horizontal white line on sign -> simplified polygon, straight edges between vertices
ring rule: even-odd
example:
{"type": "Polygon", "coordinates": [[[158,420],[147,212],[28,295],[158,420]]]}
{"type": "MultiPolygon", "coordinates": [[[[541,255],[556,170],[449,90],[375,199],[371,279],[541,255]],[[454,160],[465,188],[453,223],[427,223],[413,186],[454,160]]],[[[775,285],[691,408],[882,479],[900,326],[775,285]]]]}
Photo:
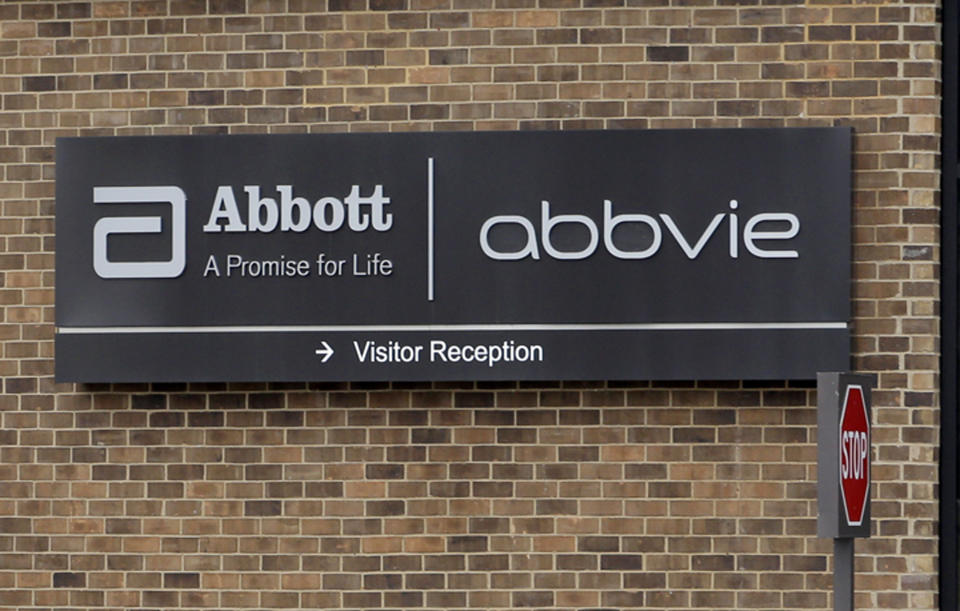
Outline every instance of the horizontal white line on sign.
{"type": "Polygon", "coordinates": [[[554,324],[546,323],[462,324],[358,325],[272,325],[250,326],[141,326],[91,327],[59,327],[56,332],[63,335],[104,334],[219,333],[277,333],[300,332],[430,332],[515,331],[700,331],[723,330],[815,330],[846,329],[849,323],[843,322],[716,322],[712,323],[610,323],[554,324]]]}

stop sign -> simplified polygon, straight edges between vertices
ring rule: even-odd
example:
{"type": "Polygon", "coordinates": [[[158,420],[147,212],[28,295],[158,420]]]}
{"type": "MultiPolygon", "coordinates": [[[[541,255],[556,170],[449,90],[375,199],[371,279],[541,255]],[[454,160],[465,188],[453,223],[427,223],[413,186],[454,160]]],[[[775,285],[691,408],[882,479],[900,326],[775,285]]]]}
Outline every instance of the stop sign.
{"type": "Polygon", "coordinates": [[[860,385],[848,385],[843,402],[839,426],[839,474],[842,505],[847,522],[851,526],[858,526],[862,523],[869,495],[870,479],[870,425],[863,390],[860,385]]]}

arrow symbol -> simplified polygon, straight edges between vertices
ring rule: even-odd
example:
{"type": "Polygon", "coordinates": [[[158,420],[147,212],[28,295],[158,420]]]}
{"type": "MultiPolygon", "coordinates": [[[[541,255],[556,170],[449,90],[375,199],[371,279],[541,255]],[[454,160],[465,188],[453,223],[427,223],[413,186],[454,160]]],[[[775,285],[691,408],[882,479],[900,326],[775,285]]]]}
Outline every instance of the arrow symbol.
{"type": "Polygon", "coordinates": [[[321,363],[326,363],[331,357],[334,353],[334,351],[330,345],[326,341],[322,341],[323,349],[319,348],[315,350],[315,354],[322,356],[321,363]]]}

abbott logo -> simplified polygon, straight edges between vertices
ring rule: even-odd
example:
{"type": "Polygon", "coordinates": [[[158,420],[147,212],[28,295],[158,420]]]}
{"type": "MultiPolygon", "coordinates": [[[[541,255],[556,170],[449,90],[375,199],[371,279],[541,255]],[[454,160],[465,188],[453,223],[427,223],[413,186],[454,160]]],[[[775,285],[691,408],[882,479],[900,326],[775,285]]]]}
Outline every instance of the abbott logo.
{"type": "Polygon", "coordinates": [[[123,203],[168,203],[172,206],[171,223],[171,259],[164,261],[143,261],[111,262],[107,256],[107,242],[110,234],[141,234],[162,232],[162,218],[154,216],[134,217],[106,217],[99,220],[94,227],[93,262],[97,275],[103,278],[173,278],[181,275],[185,267],[185,217],[186,197],[182,189],[174,186],[151,186],[147,187],[94,187],[93,199],[95,204],[123,203]]]}

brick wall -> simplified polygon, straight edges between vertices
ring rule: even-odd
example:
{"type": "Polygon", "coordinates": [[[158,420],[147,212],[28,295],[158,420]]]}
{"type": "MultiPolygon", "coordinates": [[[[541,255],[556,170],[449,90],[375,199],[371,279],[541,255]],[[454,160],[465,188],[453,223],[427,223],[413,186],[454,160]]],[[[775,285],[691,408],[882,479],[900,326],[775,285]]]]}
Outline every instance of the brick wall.
{"type": "Polygon", "coordinates": [[[57,136],[121,134],[839,125],[855,126],[854,366],[881,374],[875,398],[874,538],[857,543],[858,609],[936,608],[939,55],[936,3],[923,1],[591,0],[169,0],[0,3],[0,291],[3,394],[0,400],[0,605],[5,608],[96,607],[315,608],[831,608],[831,543],[815,538],[815,397],[810,384],[609,382],[528,384],[58,385],[53,382],[54,143],[57,136]]]}

